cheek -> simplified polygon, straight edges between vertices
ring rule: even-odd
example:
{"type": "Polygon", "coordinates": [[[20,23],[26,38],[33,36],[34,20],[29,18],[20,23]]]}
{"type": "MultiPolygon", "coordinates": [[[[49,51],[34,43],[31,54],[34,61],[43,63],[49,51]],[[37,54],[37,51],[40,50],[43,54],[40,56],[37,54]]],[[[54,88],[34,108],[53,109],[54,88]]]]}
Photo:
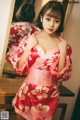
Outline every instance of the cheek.
{"type": "Polygon", "coordinates": [[[46,21],[42,22],[43,27],[46,27],[47,25],[46,21]]]}
{"type": "Polygon", "coordinates": [[[60,23],[55,25],[56,29],[58,29],[60,25],[60,23]]]}

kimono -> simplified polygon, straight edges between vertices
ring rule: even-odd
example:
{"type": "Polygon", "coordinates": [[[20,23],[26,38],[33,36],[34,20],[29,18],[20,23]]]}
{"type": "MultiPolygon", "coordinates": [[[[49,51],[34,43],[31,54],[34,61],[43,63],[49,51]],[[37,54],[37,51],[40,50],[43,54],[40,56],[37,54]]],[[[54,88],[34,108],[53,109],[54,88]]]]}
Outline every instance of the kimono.
{"type": "Polygon", "coordinates": [[[28,22],[14,22],[16,23],[12,23],[10,29],[9,41],[8,46],[8,50],[6,56],[5,60],[6,59],[8,61],[10,61],[10,57],[12,57],[12,56],[16,50],[19,44],[22,40],[25,35],[30,35],[34,33],[37,29],[34,25],[28,22]]]}
{"type": "MultiPolygon", "coordinates": [[[[58,47],[55,48],[45,53],[44,52],[42,48],[41,48],[39,44],[35,45],[31,50],[28,58],[25,62],[22,68],[18,69],[17,64],[18,66],[18,61],[19,61],[27,45],[28,40],[33,39],[33,36],[25,36],[17,49],[14,55],[10,60],[16,72],[21,75],[26,74],[27,76],[22,84],[19,89],[14,98],[12,102],[12,104],[14,107],[16,112],[28,120],[52,120],[54,114],[56,110],[58,104],[59,94],[58,83],[69,79],[71,75],[72,67],[71,55],[72,51],[70,45],[67,46],[67,52],[65,61],[65,65],[63,69],[59,72],[58,71],[58,66],[60,54],[60,51],[58,47]]],[[[61,43],[62,38],[60,37],[58,37],[61,43]]],[[[37,34],[39,34],[39,32],[35,32],[34,36],[37,34]]]]}

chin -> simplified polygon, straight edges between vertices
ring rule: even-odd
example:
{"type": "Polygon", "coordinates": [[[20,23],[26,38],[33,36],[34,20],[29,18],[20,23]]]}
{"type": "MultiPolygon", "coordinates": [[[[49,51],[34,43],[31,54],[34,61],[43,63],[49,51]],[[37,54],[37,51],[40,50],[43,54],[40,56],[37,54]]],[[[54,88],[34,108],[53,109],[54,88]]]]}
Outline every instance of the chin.
{"type": "Polygon", "coordinates": [[[50,34],[50,35],[55,33],[55,31],[51,30],[47,30],[47,33],[50,34]]]}
{"type": "Polygon", "coordinates": [[[54,31],[52,32],[46,32],[50,35],[51,35],[55,33],[54,31]]]}

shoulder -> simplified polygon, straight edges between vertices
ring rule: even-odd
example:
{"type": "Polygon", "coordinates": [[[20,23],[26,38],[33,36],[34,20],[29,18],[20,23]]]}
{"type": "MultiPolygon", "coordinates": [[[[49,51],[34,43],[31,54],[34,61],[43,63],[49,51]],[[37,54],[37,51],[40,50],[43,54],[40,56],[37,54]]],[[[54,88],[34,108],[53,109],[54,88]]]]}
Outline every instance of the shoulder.
{"type": "Polygon", "coordinates": [[[59,36],[59,38],[62,44],[64,44],[68,47],[66,48],[71,48],[71,47],[66,39],[63,38],[59,36]]]}
{"type": "Polygon", "coordinates": [[[59,36],[60,41],[68,45],[68,44],[67,40],[66,40],[59,36]]]}
{"type": "Polygon", "coordinates": [[[67,40],[66,40],[61,37],[59,37],[62,43],[65,44],[66,44],[67,48],[67,54],[70,55],[72,54],[72,48],[70,44],[69,44],[67,40]]]}
{"type": "Polygon", "coordinates": [[[61,37],[62,42],[66,44],[67,46],[67,50],[72,51],[72,47],[71,46],[68,42],[68,41],[62,38],[61,37]]]}
{"type": "Polygon", "coordinates": [[[67,48],[67,55],[71,55],[72,53],[72,48],[70,44],[69,45],[68,41],[64,40],[65,44],[66,42],[67,48]]]}

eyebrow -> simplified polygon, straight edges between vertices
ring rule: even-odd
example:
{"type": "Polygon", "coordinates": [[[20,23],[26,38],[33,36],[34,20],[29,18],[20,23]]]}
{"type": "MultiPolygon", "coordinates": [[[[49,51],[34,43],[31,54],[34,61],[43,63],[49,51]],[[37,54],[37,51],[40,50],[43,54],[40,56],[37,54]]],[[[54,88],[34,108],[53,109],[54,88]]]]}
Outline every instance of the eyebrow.
{"type": "Polygon", "coordinates": [[[61,18],[48,14],[45,15],[48,17],[52,17],[56,19],[61,20],[61,18]]]}

